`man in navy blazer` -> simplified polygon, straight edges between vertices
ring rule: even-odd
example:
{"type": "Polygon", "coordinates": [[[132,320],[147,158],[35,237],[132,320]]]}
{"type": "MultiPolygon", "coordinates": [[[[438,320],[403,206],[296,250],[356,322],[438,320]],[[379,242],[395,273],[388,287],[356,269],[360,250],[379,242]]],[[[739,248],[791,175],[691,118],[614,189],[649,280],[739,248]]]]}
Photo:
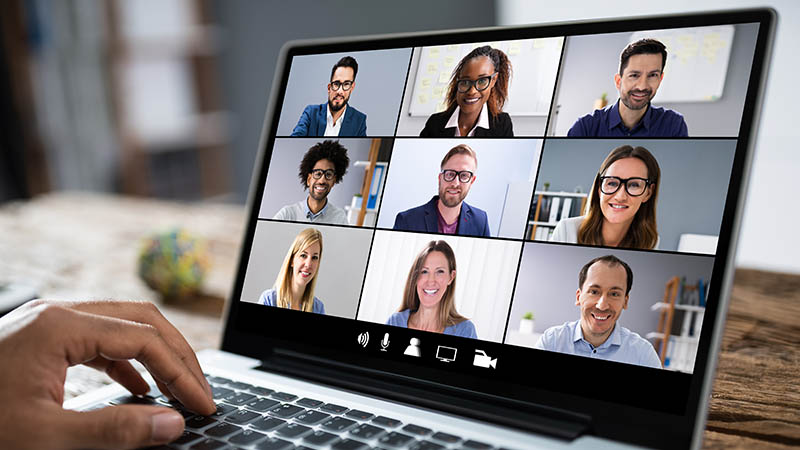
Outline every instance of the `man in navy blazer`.
{"type": "Polygon", "coordinates": [[[358,69],[358,65],[355,59],[349,56],[344,56],[333,66],[330,82],[327,86],[329,102],[317,105],[308,105],[304,110],[297,124],[292,132],[291,136],[311,136],[315,137],[324,136],[366,136],[366,115],[347,104],[355,86],[355,79],[358,69]]]}
{"type": "Polygon", "coordinates": [[[464,200],[476,179],[477,159],[475,152],[468,146],[464,144],[459,144],[448,152],[442,160],[438,177],[439,193],[428,202],[420,206],[401,212],[397,214],[393,228],[398,230],[473,236],[490,236],[487,214],[481,209],[468,205],[464,200]]]}

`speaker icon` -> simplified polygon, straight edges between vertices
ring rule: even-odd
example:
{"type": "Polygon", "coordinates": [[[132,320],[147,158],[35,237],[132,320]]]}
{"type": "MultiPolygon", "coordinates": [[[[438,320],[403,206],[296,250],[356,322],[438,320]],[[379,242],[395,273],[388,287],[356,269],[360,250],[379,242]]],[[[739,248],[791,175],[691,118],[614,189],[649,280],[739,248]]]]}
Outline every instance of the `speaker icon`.
{"type": "Polygon", "coordinates": [[[369,333],[367,332],[363,332],[358,335],[358,336],[357,340],[359,344],[360,345],[365,348],[368,344],[369,340],[369,333]]]}

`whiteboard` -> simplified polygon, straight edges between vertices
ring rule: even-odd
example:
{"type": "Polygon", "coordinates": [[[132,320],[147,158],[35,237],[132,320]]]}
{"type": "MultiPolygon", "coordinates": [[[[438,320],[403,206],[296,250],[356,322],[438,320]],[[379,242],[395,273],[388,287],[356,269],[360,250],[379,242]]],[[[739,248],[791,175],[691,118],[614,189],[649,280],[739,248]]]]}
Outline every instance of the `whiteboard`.
{"type": "Polygon", "coordinates": [[[636,32],[631,35],[631,42],[644,38],[657,39],[667,47],[667,61],[664,71],[664,77],[653,103],[713,101],[722,98],[734,34],[734,25],[715,26],[636,32]]]}
{"type": "Polygon", "coordinates": [[[563,37],[461,44],[416,48],[414,53],[419,55],[416,70],[412,68],[415,78],[411,94],[410,116],[427,116],[445,110],[445,99],[451,74],[461,59],[475,48],[486,45],[502,50],[509,58],[512,68],[512,76],[510,81],[508,98],[503,110],[513,116],[546,116],[549,110],[563,44],[563,37]]]}

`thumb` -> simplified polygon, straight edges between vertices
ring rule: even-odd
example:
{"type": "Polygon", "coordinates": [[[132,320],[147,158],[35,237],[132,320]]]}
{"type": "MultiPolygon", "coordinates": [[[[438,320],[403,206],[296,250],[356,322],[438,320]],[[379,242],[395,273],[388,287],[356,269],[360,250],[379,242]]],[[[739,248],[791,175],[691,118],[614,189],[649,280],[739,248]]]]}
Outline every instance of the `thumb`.
{"type": "Polygon", "coordinates": [[[184,430],[184,419],[179,413],[171,409],[164,407],[137,405],[119,405],[86,412],[66,411],[61,432],[64,441],[69,442],[69,447],[90,448],[135,448],[168,443],[178,438],[184,430]]]}

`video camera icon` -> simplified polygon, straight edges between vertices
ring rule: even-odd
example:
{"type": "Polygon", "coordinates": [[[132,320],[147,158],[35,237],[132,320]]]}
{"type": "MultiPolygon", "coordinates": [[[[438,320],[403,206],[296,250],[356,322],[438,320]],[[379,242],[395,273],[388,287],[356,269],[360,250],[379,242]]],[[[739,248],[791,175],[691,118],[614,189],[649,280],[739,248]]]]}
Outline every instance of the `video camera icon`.
{"type": "Polygon", "coordinates": [[[497,358],[492,358],[487,355],[485,351],[476,349],[474,358],[473,365],[484,368],[492,368],[496,370],[497,358]]]}

